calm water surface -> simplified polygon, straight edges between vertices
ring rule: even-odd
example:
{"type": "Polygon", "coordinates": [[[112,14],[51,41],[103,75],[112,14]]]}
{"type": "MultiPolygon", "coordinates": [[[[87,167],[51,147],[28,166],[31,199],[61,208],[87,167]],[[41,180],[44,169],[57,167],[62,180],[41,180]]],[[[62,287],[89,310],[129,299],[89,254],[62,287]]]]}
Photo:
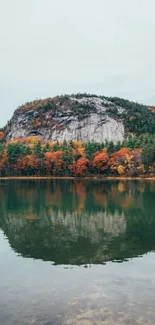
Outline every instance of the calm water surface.
{"type": "Polygon", "coordinates": [[[0,184],[0,325],[112,325],[134,325],[141,324],[155,325],[155,186],[155,182],[127,181],[73,181],[69,180],[49,181],[3,181],[0,184]]]}

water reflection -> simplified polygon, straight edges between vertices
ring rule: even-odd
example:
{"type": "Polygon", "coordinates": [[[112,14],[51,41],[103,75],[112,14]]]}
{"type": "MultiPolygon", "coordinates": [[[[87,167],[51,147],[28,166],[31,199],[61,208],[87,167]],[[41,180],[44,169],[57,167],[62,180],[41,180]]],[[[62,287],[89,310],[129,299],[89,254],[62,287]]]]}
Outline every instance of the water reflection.
{"type": "Polygon", "coordinates": [[[72,265],[101,264],[108,261],[123,261],[127,259],[141,255],[154,250],[155,244],[155,212],[154,208],[155,186],[154,182],[124,181],[114,182],[60,180],[48,181],[21,181],[4,181],[0,186],[0,226],[8,239],[11,246],[16,252],[24,257],[30,257],[59,264],[72,265]]]}

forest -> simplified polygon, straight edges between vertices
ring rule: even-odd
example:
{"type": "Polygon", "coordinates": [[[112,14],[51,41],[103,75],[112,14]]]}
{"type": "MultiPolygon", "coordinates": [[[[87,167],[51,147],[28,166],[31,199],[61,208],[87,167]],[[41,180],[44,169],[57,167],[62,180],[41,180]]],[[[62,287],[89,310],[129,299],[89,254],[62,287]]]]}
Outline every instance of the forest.
{"type": "Polygon", "coordinates": [[[5,142],[5,137],[3,132],[0,132],[0,177],[13,176],[17,177],[22,176],[56,176],[63,177],[67,176],[72,177],[111,176],[140,177],[149,175],[149,177],[155,176],[155,136],[151,134],[142,134],[138,136],[130,136],[125,140],[116,144],[109,142],[100,143],[92,142],[84,143],[80,141],[61,142],[48,142],[36,136],[31,136],[24,138],[15,139],[5,142]]]}

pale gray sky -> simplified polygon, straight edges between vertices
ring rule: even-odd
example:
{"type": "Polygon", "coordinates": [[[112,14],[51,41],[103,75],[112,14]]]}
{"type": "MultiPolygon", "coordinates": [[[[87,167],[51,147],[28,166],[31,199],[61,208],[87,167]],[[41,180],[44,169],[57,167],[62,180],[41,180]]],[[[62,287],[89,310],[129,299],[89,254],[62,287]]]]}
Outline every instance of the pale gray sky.
{"type": "Polygon", "coordinates": [[[4,125],[6,120],[10,119],[14,110],[21,104],[32,100],[66,93],[87,92],[112,96],[119,96],[150,104],[155,104],[155,18],[155,0],[0,0],[0,119],[0,126],[4,125]]]}

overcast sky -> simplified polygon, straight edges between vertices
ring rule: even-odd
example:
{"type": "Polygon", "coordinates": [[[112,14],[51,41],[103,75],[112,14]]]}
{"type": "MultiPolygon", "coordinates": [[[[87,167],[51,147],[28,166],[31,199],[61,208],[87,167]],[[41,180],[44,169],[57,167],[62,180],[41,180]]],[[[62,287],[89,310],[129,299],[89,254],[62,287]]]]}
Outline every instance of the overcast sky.
{"type": "Polygon", "coordinates": [[[51,97],[55,95],[67,93],[86,92],[114,96],[119,96],[150,104],[155,104],[155,17],[155,0],[0,0],[0,126],[3,126],[7,120],[11,118],[14,110],[21,104],[38,98],[51,97]]]}

